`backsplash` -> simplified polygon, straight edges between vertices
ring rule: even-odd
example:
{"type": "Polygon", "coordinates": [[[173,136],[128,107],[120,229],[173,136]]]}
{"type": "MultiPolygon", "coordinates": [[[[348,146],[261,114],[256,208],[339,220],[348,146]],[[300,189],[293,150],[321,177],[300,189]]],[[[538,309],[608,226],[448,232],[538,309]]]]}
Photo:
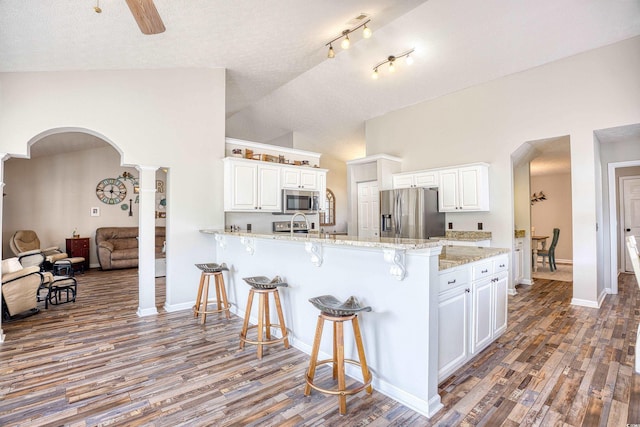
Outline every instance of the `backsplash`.
{"type": "Polygon", "coordinates": [[[455,239],[470,240],[490,240],[492,237],[492,233],[487,231],[466,231],[446,230],[445,234],[445,238],[455,239]]]}

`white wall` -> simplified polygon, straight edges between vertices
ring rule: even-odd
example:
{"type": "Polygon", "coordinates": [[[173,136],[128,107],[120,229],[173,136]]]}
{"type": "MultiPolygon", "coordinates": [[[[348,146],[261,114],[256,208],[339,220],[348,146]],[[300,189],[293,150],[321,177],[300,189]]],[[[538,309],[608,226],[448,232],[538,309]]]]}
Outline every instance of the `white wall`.
{"type": "Polygon", "coordinates": [[[201,227],[223,227],[223,179],[221,159],[224,155],[225,73],[224,69],[166,69],[160,70],[87,71],[27,73],[1,73],[0,81],[0,152],[27,157],[27,145],[53,129],[86,131],[107,140],[123,153],[122,163],[126,165],[161,166],[170,168],[170,176],[166,186],[172,202],[167,207],[167,239],[170,243],[167,250],[167,304],[168,308],[185,307],[193,301],[200,274],[193,263],[209,261],[215,257],[215,246],[212,238],[198,232],[201,227]]]}
{"type": "Polygon", "coordinates": [[[572,241],[573,241],[571,208],[572,204],[571,176],[569,173],[537,176],[532,176],[530,180],[531,184],[531,194],[543,191],[546,196],[546,200],[537,202],[531,205],[531,226],[535,227],[535,235],[549,236],[547,247],[551,244],[554,228],[560,228],[559,240],[555,251],[556,261],[572,261],[573,253],[572,241]]]}
{"type": "Polygon", "coordinates": [[[414,105],[366,122],[367,155],[386,153],[403,158],[402,169],[408,171],[481,161],[490,163],[491,213],[459,213],[446,219],[455,218],[456,228],[472,227],[481,220],[493,234],[492,246],[511,247],[513,232],[513,193],[511,187],[511,154],[524,142],[569,134],[571,142],[572,192],[581,196],[573,198],[573,229],[578,231],[573,234],[574,288],[574,303],[596,304],[600,293],[596,282],[597,273],[596,204],[602,202],[596,199],[596,169],[593,130],[640,122],[640,37],[631,39],[476,86],[433,100],[414,105]]]}
{"type": "Polygon", "coordinates": [[[323,227],[325,231],[329,232],[338,231],[342,232],[347,230],[348,207],[347,184],[347,167],[345,162],[332,156],[331,154],[323,154],[320,160],[320,167],[328,169],[327,178],[327,188],[333,191],[335,198],[335,226],[327,226],[323,227]]]}

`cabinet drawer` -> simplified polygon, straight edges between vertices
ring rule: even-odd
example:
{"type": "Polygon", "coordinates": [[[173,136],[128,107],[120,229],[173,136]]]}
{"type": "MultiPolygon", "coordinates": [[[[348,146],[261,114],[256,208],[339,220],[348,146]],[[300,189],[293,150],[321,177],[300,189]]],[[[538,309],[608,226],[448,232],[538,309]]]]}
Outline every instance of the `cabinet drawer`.
{"type": "Polygon", "coordinates": [[[490,276],[494,272],[493,265],[493,261],[489,261],[485,262],[479,263],[472,267],[472,280],[477,280],[486,277],[490,276]]]}
{"type": "Polygon", "coordinates": [[[468,283],[468,268],[452,268],[454,269],[443,270],[439,275],[439,291],[442,292],[456,287],[464,284],[468,283]]]}
{"type": "Polygon", "coordinates": [[[508,268],[508,256],[504,255],[499,257],[494,261],[494,272],[496,273],[507,270],[508,268]]]}

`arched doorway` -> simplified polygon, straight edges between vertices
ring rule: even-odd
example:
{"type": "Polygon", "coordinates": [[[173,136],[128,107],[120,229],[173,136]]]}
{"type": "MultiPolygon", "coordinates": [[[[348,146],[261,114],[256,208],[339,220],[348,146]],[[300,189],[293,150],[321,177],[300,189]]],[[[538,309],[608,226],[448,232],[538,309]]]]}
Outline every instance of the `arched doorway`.
{"type": "Polygon", "coordinates": [[[570,143],[568,135],[523,143],[512,155],[514,199],[514,228],[520,231],[520,237],[515,237],[514,249],[521,252],[520,278],[514,279],[521,284],[532,285],[535,277],[564,281],[573,281],[572,272],[573,247],[572,224],[572,205],[570,143]],[[534,264],[542,258],[534,258],[534,248],[544,240],[546,247],[551,244],[554,228],[559,228],[561,237],[555,250],[556,260],[561,267],[551,273],[547,263],[543,269],[541,263],[534,264]]]}
{"type": "MultiPolygon", "coordinates": [[[[123,153],[117,145],[105,136],[88,129],[78,128],[54,128],[36,135],[27,142],[28,157],[8,156],[3,163],[4,198],[2,211],[3,233],[3,258],[14,256],[7,243],[14,230],[25,229],[35,229],[43,245],[65,247],[65,240],[76,233],[88,239],[90,246],[90,267],[98,267],[95,244],[95,229],[106,226],[139,227],[142,220],[140,213],[141,199],[147,193],[152,207],[157,204],[155,199],[156,183],[155,170],[147,174],[145,185],[150,191],[140,192],[142,174],[139,167],[123,164],[123,153]],[[107,178],[117,180],[122,183],[122,192],[117,200],[111,200],[107,203],[98,197],[96,191],[98,183],[107,178]]],[[[156,286],[152,281],[144,281],[139,279],[139,291],[141,295],[143,287],[156,286]]],[[[146,314],[153,312],[147,309],[146,314]]],[[[151,290],[155,296],[155,288],[151,290]]]]}

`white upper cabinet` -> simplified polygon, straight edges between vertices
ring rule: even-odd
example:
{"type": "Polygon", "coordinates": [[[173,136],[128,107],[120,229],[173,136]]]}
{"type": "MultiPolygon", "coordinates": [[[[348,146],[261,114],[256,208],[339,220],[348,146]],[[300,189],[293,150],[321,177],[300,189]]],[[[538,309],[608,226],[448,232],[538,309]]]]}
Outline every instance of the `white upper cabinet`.
{"type": "Polygon", "coordinates": [[[392,177],[394,190],[395,189],[421,187],[439,187],[439,172],[435,170],[433,171],[423,171],[408,173],[394,174],[392,177]]]}
{"type": "Polygon", "coordinates": [[[282,208],[282,189],[289,188],[319,191],[320,195],[319,200],[324,200],[324,193],[326,189],[326,176],[327,170],[315,168],[283,166],[277,163],[227,157],[224,161],[224,211],[265,212],[279,212],[282,208]]]}
{"type": "Polygon", "coordinates": [[[319,180],[318,176],[320,172],[311,168],[305,167],[282,167],[282,188],[292,189],[319,190],[319,180]]]}
{"type": "Polygon", "coordinates": [[[445,212],[476,211],[489,211],[489,199],[488,164],[477,164],[448,169],[439,170],[440,187],[439,196],[439,212],[445,212]]]}
{"type": "Polygon", "coordinates": [[[224,201],[225,211],[258,211],[275,212],[281,210],[280,167],[250,160],[226,158],[224,163],[225,181],[224,201]]]}
{"type": "Polygon", "coordinates": [[[258,165],[258,178],[257,182],[258,186],[258,201],[257,205],[259,210],[274,211],[281,211],[281,201],[280,168],[276,166],[266,165],[262,165],[258,165]]]}

